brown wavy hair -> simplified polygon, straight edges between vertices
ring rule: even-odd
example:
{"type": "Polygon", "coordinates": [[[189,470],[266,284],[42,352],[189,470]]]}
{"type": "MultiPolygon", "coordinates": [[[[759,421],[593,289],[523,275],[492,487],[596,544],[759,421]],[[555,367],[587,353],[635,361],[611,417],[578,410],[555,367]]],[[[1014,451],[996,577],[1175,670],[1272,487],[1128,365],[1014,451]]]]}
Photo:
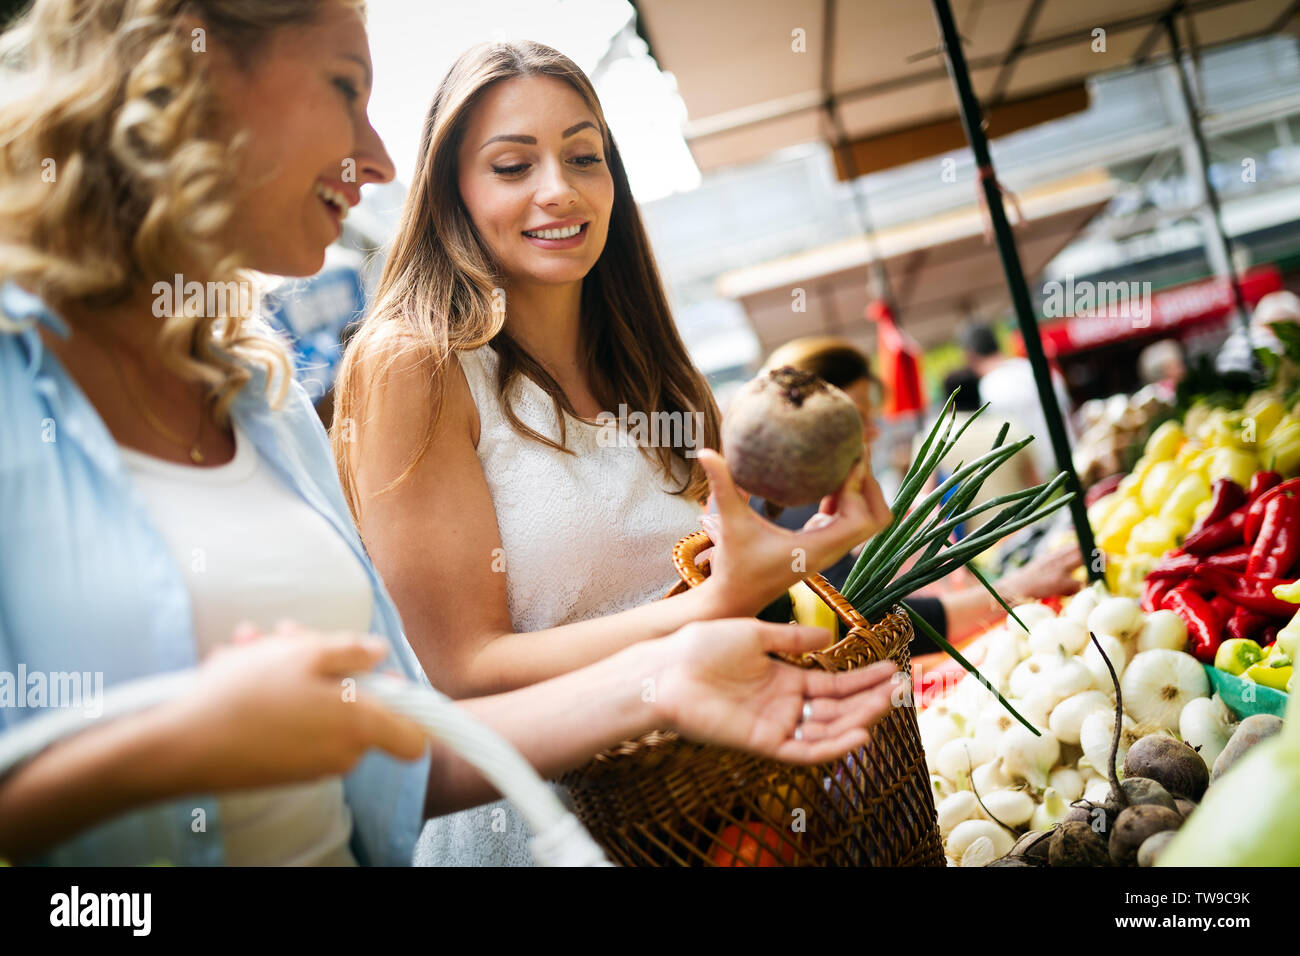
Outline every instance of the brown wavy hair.
{"type": "MultiPolygon", "coordinates": [[[[551,396],[560,428],[558,442],[523,424],[507,401],[502,402],[511,427],[521,435],[566,452],[564,412],[577,414],[556,382],[505,330],[505,315],[493,295],[503,285],[498,265],[477,232],[458,192],[458,151],[473,110],[490,86],[517,76],[551,76],[571,84],[597,118],[615,191],[606,246],[583,282],[581,297],[581,360],[596,397],[606,409],[625,404],[629,412],[704,413],[703,446],[719,448],[719,414],[707,382],[691,362],[676,327],[618,149],[590,81],[575,63],[550,47],[528,41],[480,44],[461,54],[437,89],[423,127],[419,159],[398,230],[381,275],[373,307],[350,342],[336,381],[336,410],[331,435],[340,477],[355,518],[361,513],[350,462],[360,450],[369,372],[381,376],[394,356],[412,351],[428,366],[430,411],[424,433],[402,473],[382,491],[388,491],[407,478],[431,448],[448,378],[444,371],[451,354],[490,344],[499,356],[498,392],[504,397],[517,376],[528,375],[551,396]]],[[[681,448],[642,448],[677,494],[703,500],[708,486],[702,467],[681,448]]]]}
{"type": "MultiPolygon", "coordinates": [[[[196,38],[181,20],[193,16],[209,35],[230,48],[240,64],[247,66],[277,28],[313,23],[325,3],[349,0],[39,0],[0,40],[0,283],[10,279],[50,303],[103,309],[124,302],[148,283],[182,274],[187,281],[254,284],[255,279],[219,237],[231,214],[243,136],[216,138],[215,106],[196,38]]],[[[250,363],[279,374],[282,392],[291,371],[283,347],[254,320],[242,295],[221,315],[191,315],[178,304],[158,337],[166,364],[184,379],[206,384],[219,422],[227,419],[230,404],[250,377],[250,363]]]]}

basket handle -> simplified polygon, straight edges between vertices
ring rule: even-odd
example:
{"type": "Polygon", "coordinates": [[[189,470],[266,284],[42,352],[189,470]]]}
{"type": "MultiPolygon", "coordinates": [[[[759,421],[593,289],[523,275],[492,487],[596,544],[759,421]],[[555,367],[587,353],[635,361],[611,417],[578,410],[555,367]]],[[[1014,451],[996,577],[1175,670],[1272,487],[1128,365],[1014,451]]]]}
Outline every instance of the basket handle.
{"type": "MultiPolygon", "coordinates": [[[[706,531],[698,530],[682,538],[673,548],[672,559],[674,567],[682,581],[673,588],[667,596],[678,594],[691,587],[697,587],[708,578],[707,561],[703,568],[696,563],[698,555],[713,544],[706,531]]],[[[835,611],[848,628],[870,629],[867,620],[820,574],[814,573],[803,579],[814,592],[835,611]]]]}

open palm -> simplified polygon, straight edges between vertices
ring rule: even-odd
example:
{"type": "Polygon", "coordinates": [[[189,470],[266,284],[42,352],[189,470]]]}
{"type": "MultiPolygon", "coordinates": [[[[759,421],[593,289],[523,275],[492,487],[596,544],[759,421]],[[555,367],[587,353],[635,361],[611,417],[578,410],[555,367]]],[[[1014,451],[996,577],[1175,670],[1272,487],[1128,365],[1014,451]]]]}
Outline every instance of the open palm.
{"type": "Polygon", "coordinates": [[[804,653],[824,646],[827,632],[820,628],[773,624],[750,619],[729,619],[691,624],[665,640],[679,642],[674,664],[664,675],[657,693],[676,730],[693,739],[740,749],[792,763],[807,764],[829,761],[866,743],[869,728],[891,708],[894,695],[896,666],[888,661],[838,675],[802,669],[771,658],[770,652],[804,653]]]}

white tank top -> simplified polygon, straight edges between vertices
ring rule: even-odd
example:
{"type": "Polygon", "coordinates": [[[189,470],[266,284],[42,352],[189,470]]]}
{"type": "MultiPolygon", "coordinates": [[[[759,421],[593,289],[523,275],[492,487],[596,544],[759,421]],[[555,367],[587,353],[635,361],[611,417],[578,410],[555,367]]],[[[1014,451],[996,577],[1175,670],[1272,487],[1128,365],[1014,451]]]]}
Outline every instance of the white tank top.
{"type": "MultiPolygon", "coordinates": [[[[593,425],[566,414],[566,447],[576,452],[572,456],[517,433],[506,420],[497,391],[497,355],[490,346],[457,354],[477,407],[480,427],[477,453],[492,496],[506,566],[508,606],[515,632],[527,632],[609,615],[661,598],[678,578],[671,564],[671,550],[680,538],[698,529],[702,508],[689,498],[671,494],[657,465],[629,440],[616,441],[614,427],[593,425]]],[[[433,820],[426,827],[414,858],[417,865],[525,865],[531,863],[526,825],[508,804],[502,802],[433,820]]],[[[520,421],[557,441],[559,429],[552,400],[538,384],[522,374],[513,383],[508,398],[520,421]]]]}
{"type": "MultiPolygon", "coordinates": [[[[328,521],[284,485],[263,462],[254,444],[236,427],[236,456],[228,464],[202,468],[177,464],[121,447],[122,457],[187,583],[200,659],[230,640],[234,628],[245,620],[268,630],[282,620],[294,620],[311,630],[369,632],[373,599],[365,570],[328,521]]],[[[230,793],[219,798],[226,862],[230,865],[356,865],[349,848],[352,820],[339,776],[316,782],[230,793]]]]}

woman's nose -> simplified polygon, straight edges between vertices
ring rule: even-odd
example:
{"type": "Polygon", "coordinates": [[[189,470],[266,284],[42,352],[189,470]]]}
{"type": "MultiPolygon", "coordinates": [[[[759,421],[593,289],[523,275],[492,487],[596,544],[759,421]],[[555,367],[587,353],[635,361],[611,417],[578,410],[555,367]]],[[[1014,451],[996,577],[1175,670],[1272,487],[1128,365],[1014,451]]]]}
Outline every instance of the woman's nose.
{"type": "Polygon", "coordinates": [[[359,183],[386,183],[395,179],[395,167],[379,135],[367,119],[360,141],[357,158],[359,183]]]}

